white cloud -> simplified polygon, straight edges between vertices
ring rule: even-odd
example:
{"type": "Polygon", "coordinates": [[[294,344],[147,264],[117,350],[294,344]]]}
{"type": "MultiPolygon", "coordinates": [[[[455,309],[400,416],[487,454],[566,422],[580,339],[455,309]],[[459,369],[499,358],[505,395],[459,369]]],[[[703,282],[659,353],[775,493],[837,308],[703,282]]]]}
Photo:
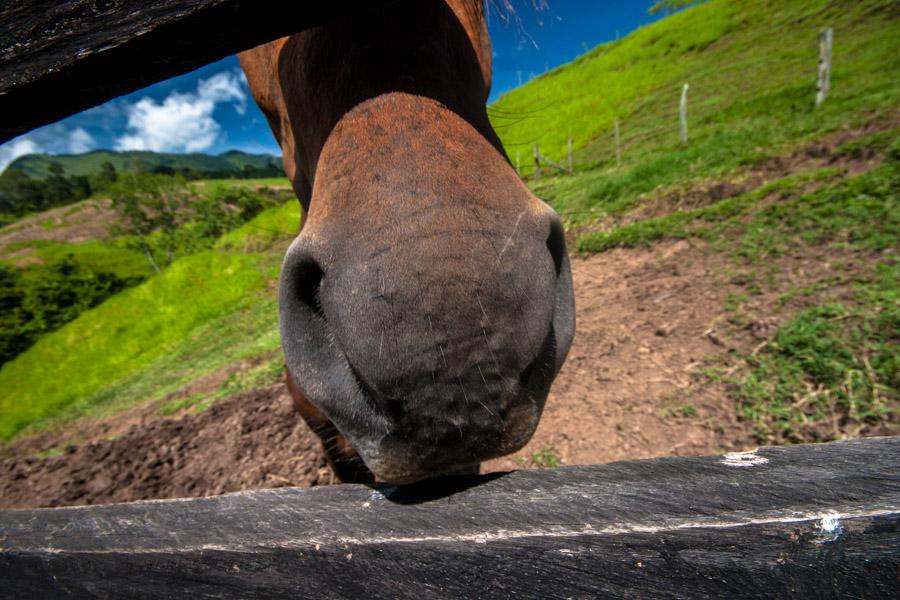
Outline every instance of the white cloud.
{"type": "Polygon", "coordinates": [[[206,99],[214,103],[219,103],[231,101],[235,101],[234,107],[239,114],[243,114],[246,110],[246,102],[247,98],[243,88],[246,83],[246,79],[242,79],[236,72],[221,72],[206,80],[200,80],[198,84],[197,96],[202,99],[206,99]]]}
{"type": "Polygon", "coordinates": [[[77,127],[69,133],[68,142],[68,149],[70,153],[77,154],[86,152],[92,149],[97,145],[94,139],[86,130],[81,127],[77,127]]]}
{"type": "Polygon", "coordinates": [[[127,133],[116,140],[116,148],[122,150],[142,150],[198,152],[211,147],[220,136],[221,127],[212,116],[217,104],[232,102],[238,114],[244,114],[247,106],[247,96],[240,78],[234,71],[223,71],[208,79],[199,81],[196,92],[192,93],[173,92],[160,103],[148,96],[125,108],[128,112],[127,133]]]}
{"type": "Polygon", "coordinates": [[[36,142],[26,137],[21,137],[0,146],[0,171],[4,170],[8,164],[20,156],[33,153],[40,152],[41,148],[36,142]]]}

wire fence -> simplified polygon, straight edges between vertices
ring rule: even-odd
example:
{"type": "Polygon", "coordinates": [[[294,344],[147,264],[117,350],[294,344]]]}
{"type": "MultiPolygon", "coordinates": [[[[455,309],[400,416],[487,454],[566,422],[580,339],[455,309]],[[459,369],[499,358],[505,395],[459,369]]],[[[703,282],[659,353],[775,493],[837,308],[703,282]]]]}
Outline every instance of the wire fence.
{"type": "Polygon", "coordinates": [[[756,70],[750,73],[756,57],[741,57],[722,65],[716,65],[714,73],[700,71],[663,89],[657,88],[626,106],[611,107],[603,103],[602,90],[597,91],[597,122],[572,136],[571,131],[575,126],[562,123],[553,100],[546,100],[524,110],[510,110],[495,106],[489,107],[489,114],[493,125],[503,139],[511,162],[521,177],[535,179],[552,174],[569,173],[587,168],[628,164],[634,150],[640,149],[643,154],[648,146],[656,146],[661,150],[689,147],[697,140],[701,140],[720,124],[728,124],[729,110],[737,110],[757,99],[760,95],[806,79],[810,109],[824,102],[832,88],[830,78],[834,30],[828,27],[818,33],[819,56],[817,65],[814,54],[796,56],[790,66],[773,73],[756,70]],[[511,139],[503,132],[517,129],[525,122],[532,122],[530,129],[537,132],[531,137],[511,139]],[[548,130],[562,132],[557,137],[546,136],[548,130]]]}

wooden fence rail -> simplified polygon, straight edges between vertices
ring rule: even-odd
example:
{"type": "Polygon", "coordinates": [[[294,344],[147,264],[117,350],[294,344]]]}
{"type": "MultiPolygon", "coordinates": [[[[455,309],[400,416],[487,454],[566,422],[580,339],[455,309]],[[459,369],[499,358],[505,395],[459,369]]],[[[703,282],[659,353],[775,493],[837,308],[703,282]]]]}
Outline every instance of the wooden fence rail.
{"type": "Polygon", "coordinates": [[[79,111],[273,39],[320,24],[349,11],[377,9],[386,0],[330,0],[326,2],[263,0],[13,0],[0,3],[0,142],[79,111]]]}
{"type": "Polygon", "coordinates": [[[671,458],[459,478],[408,487],[346,485],[322,488],[266,490],[199,499],[155,501],[90,507],[0,511],[0,596],[12,598],[251,598],[316,597],[415,598],[452,597],[717,597],[740,598],[888,597],[895,594],[900,563],[900,438],[876,438],[819,445],[773,447],[716,457],[671,458]]]}

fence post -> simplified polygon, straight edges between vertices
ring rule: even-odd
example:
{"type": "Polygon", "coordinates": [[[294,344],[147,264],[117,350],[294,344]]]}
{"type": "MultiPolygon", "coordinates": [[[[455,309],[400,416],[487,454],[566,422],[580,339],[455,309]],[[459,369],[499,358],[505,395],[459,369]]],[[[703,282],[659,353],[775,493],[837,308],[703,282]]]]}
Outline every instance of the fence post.
{"type": "Polygon", "coordinates": [[[687,96],[689,87],[688,83],[684,83],[682,90],[679,109],[680,121],[680,136],[681,144],[684,145],[687,143],[688,130],[687,132],[687,96]]]}
{"type": "Polygon", "coordinates": [[[618,117],[615,117],[614,120],[615,148],[617,165],[621,165],[621,156],[620,137],[619,124],[618,117]]]}
{"type": "Polygon", "coordinates": [[[819,46],[820,54],[818,68],[818,72],[817,91],[815,105],[818,106],[827,98],[830,90],[830,75],[832,54],[833,34],[833,30],[830,26],[820,32],[819,39],[819,46]]]}
{"type": "Polygon", "coordinates": [[[571,137],[568,137],[567,143],[568,155],[568,170],[570,174],[573,172],[573,142],[571,137]]]}
{"type": "Polygon", "coordinates": [[[540,158],[539,147],[537,143],[535,143],[533,148],[534,150],[534,179],[539,179],[540,175],[540,158]]]}

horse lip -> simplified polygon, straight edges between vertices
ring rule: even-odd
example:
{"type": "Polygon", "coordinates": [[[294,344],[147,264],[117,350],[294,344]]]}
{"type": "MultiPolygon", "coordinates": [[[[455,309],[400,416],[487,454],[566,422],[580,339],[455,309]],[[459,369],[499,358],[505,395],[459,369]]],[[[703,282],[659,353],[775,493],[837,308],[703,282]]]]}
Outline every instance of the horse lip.
{"type": "Polygon", "coordinates": [[[443,477],[458,477],[463,476],[478,475],[480,470],[480,462],[467,463],[469,464],[458,465],[445,469],[433,471],[418,471],[410,473],[396,474],[389,474],[389,476],[383,478],[376,474],[377,480],[394,485],[408,485],[443,477]]]}

